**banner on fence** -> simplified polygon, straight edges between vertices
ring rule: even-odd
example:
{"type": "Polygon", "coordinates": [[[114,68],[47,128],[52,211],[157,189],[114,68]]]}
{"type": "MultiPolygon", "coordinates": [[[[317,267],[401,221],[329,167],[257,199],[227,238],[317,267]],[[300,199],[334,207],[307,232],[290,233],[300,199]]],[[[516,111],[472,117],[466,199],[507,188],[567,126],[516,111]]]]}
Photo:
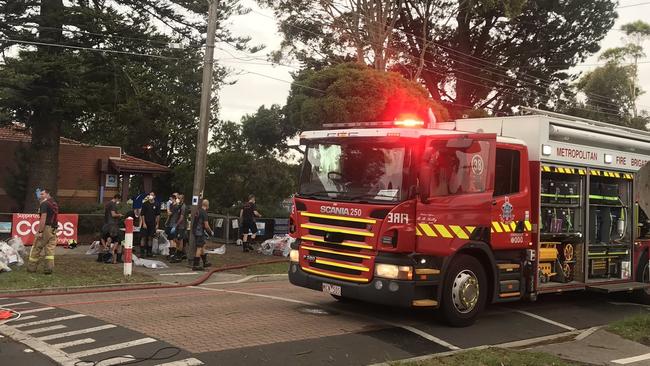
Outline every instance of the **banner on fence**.
{"type": "MultiPolygon", "coordinates": [[[[30,245],[34,243],[34,239],[38,229],[40,218],[38,214],[13,214],[12,219],[12,236],[20,237],[25,245],[30,245]]],[[[77,241],[78,227],[78,214],[58,214],[58,224],[57,237],[59,245],[67,244],[72,240],[77,241]]]]}

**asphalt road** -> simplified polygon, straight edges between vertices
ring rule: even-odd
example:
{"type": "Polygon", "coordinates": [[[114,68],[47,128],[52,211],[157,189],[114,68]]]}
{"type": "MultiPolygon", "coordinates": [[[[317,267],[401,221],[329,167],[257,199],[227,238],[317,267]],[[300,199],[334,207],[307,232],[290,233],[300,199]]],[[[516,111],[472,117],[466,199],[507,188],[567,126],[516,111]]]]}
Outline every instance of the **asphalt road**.
{"type": "MultiPolygon", "coordinates": [[[[365,365],[484,345],[494,345],[551,335],[605,324],[632,314],[650,311],[650,307],[641,306],[598,294],[580,293],[541,296],[537,303],[517,303],[489,306],[475,325],[467,328],[450,328],[437,321],[435,312],[421,309],[416,311],[383,307],[356,302],[341,303],[322,293],[294,287],[284,281],[260,283],[230,284],[214,284],[191,288],[40,297],[0,300],[0,306],[6,305],[24,313],[22,318],[0,327],[0,333],[13,332],[35,341],[39,352],[52,353],[66,359],[97,361],[115,357],[123,358],[104,361],[101,365],[153,356],[154,360],[141,361],[138,365],[345,365],[365,365]]],[[[17,360],[11,365],[33,365],[48,364],[39,355],[21,353],[26,347],[12,343],[8,346],[0,343],[17,360]]]]}

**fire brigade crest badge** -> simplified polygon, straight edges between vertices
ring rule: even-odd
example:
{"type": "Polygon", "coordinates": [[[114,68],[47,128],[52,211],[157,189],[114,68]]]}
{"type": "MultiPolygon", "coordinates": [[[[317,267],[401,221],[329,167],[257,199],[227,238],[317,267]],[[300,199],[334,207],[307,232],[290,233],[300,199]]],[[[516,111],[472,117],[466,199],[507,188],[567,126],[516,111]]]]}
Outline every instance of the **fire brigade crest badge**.
{"type": "Polygon", "coordinates": [[[509,202],[509,196],[508,198],[506,195],[504,204],[502,206],[502,212],[500,216],[500,220],[505,224],[509,224],[514,221],[515,217],[514,213],[514,209],[513,205],[509,202]]]}

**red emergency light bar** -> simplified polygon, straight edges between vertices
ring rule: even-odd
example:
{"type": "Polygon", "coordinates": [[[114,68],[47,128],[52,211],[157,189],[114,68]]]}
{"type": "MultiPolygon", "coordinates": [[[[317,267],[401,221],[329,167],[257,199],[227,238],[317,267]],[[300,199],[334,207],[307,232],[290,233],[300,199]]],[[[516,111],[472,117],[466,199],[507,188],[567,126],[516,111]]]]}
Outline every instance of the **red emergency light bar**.
{"type": "Polygon", "coordinates": [[[378,122],[358,122],[336,123],[331,123],[323,124],[323,127],[328,128],[373,128],[371,127],[379,128],[402,127],[425,127],[425,122],[421,120],[411,119],[405,119],[403,120],[397,120],[392,122],[388,121],[378,122]]]}

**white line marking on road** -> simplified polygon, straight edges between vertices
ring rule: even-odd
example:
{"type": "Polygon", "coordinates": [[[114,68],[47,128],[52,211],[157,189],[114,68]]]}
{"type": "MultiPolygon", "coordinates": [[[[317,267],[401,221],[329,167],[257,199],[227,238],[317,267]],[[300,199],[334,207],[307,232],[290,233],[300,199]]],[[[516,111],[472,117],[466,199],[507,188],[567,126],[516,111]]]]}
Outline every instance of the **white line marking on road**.
{"type": "Polygon", "coordinates": [[[17,303],[1,304],[0,307],[8,307],[20,305],[29,304],[29,302],[15,302],[17,303]]]}
{"type": "Polygon", "coordinates": [[[124,355],[124,356],[112,358],[102,361],[96,364],[96,366],[111,366],[118,365],[124,363],[130,362],[134,362],[135,358],[134,356],[130,355],[124,355]]]}
{"type": "MultiPolygon", "coordinates": [[[[387,325],[404,329],[428,340],[450,349],[455,350],[459,350],[460,348],[443,340],[411,326],[406,325],[384,320],[366,315],[362,315],[367,319],[387,325]]],[[[260,297],[265,298],[311,306],[328,309],[327,307],[313,303],[281,297],[261,294],[230,290],[209,288],[198,286],[192,286],[191,288],[213,291],[237,294],[260,297]]],[[[336,309],[335,311],[358,318],[361,315],[336,309]]]]}
{"type": "Polygon", "coordinates": [[[155,342],[158,340],[151,338],[143,338],[137,340],[116,344],[98,348],[93,349],[70,354],[70,357],[81,358],[102,353],[109,352],[122,349],[136,346],[155,342]]]}
{"type": "Polygon", "coordinates": [[[53,360],[58,364],[65,366],[72,366],[79,363],[79,359],[72,357],[68,354],[50,345],[12,327],[5,325],[0,325],[0,333],[14,340],[23,344],[53,360]]]}
{"type": "Polygon", "coordinates": [[[574,331],[577,329],[561,323],[560,323],[544,317],[528,312],[521,310],[516,310],[515,312],[534,318],[542,321],[565,329],[570,331],[574,331]]]}
{"type": "Polygon", "coordinates": [[[28,315],[30,316],[23,316],[25,317],[21,316],[20,318],[13,320],[8,320],[11,321],[23,321],[33,319],[37,317],[33,315],[28,315]]]}
{"type": "Polygon", "coordinates": [[[201,361],[197,359],[193,358],[189,358],[187,359],[181,360],[162,364],[158,364],[155,366],[198,366],[203,365],[205,364],[201,361]]]}
{"type": "Polygon", "coordinates": [[[575,338],[576,341],[580,341],[588,337],[594,333],[602,327],[596,326],[583,331],[577,336],[575,338]]]}
{"type": "Polygon", "coordinates": [[[73,331],[62,333],[55,334],[47,336],[38,337],[39,340],[45,341],[57,339],[64,338],[72,336],[84,334],[100,331],[117,327],[116,325],[110,324],[100,326],[73,331]]]}
{"type": "Polygon", "coordinates": [[[628,358],[615,360],[611,361],[612,363],[621,364],[623,365],[633,363],[650,359],[650,353],[649,353],[642,355],[628,358]]]}
{"type": "Polygon", "coordinates": [[[39,321],[31,322],[15,325],[13,326],[18,328],[23,327],[52,323],[60,321],[68,320],[77,318],[86,317],[86,315],[84,314],[73,314],[73,315],[54,318],[39,321]]]}
{"type": "Polygon", "coordinates": [[[62,343],[54,344],[51,346],[59,349],[80,345],[94,343],[96,339],[88,338],[83,338],[85,339],[81,339],[62,343]]]}
{"type": "Polygon", "coordinates": [[[433,342],[452,350],[459,350],[462,349],[441,339],[429,334],[414,327],[400,324],[396,323],[389,322],[389,324],[394,324],[394,326],[402,328],[418,335],[433,342]]]}
{"type": "Polygon", "coordinates": [[[33,329],[31,330],[27,330],[23,331],[23,333],[30,334],[40,333],[55,330],[64,329],[68,327],[65,325],[55,325],[53,326],[33,329]]]}
{"type": "Polygon", "coordinates": [[[45,311],[54,309],[54,307],[43,307],[45,308],[40,308],[28,310],[20,311],[21,314],[28,314],[45,311]]]}

